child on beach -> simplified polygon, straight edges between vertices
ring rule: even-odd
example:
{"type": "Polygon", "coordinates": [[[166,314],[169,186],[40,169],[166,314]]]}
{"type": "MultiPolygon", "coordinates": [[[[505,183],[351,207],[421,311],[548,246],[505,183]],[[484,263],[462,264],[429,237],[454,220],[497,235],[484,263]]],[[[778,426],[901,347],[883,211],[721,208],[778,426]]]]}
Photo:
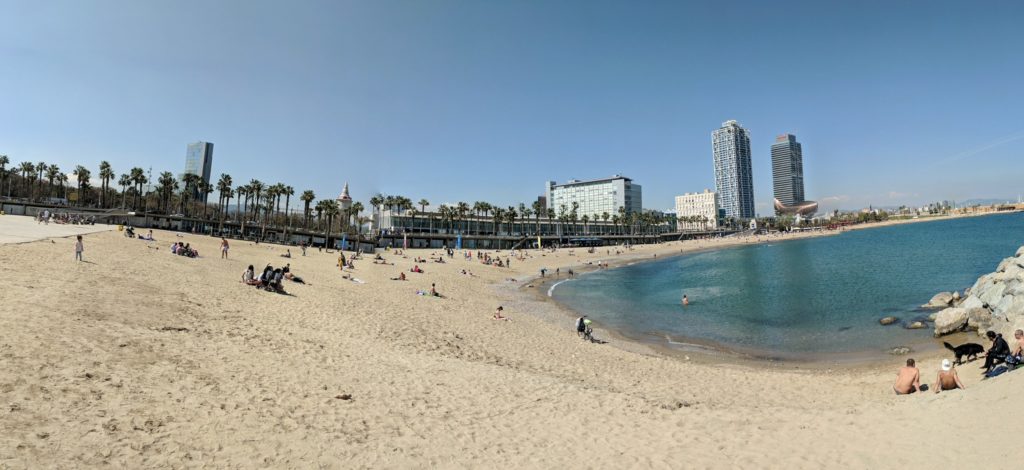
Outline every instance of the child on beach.
{"type": "Polygon", "coordinates": [[[82,254],[84,250],[83,241],[83,237],[78,234],[77,239],[75,246],[75,257],[77,261],[82,261],[82,254]]]}
{"type": "Polygon", "coordinates": [[[227,259],[228,257],[229,245],[226,239],[222,238],[221,246],[220,246],[222,254],[222,259],[227,259]]]}

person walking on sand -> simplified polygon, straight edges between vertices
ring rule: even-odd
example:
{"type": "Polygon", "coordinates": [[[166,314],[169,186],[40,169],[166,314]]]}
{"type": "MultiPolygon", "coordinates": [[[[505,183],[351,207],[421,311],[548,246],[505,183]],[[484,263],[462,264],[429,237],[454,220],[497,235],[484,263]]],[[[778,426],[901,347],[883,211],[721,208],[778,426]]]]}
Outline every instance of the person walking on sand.
{"type": "Polygon", "coordinates": [[[84,250],[83,239],[82,235],[78,235],[75,245],[75,257],[77,261],[83,261],[82,254],[84,250]]]}
{"type": "Polygon", "coordinates": [[[908,358],[906,362],[906,366],[902,367],[898,372],[896,381],[892,388],[897,395],[901,395],[910,394],[921,390],[920,377],[919,370],[916,368],[914,359],[908,358]]]}
{"type": "Polygon", "coordinates": [[[224,259],[228,259],[229,244],[226,239],[222,237],[222,241],[220,246],[222,254],[221,258],[224,259]]]}

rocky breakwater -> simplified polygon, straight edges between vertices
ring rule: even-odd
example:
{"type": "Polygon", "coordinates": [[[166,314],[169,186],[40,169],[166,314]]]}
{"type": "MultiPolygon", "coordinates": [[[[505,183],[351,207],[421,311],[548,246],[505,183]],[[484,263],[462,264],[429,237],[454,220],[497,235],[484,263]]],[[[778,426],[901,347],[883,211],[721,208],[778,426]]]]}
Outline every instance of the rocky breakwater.
{"type": "Polygon", "coordinates": [[[998,266],[995,272],[983,275],[958,300],[952,294],[943,293],[938,294],[925,306],[942,308],[942,302],[948,299],[947,307],[936,314],[934,320],[934,334],[938,336],[960,331],[975,330],[980,335],[991,329],[1009,339],[1015,329],[1024,329],[1024,247],[1020,247],[1014,256],[1003,260],[998,266]]]}

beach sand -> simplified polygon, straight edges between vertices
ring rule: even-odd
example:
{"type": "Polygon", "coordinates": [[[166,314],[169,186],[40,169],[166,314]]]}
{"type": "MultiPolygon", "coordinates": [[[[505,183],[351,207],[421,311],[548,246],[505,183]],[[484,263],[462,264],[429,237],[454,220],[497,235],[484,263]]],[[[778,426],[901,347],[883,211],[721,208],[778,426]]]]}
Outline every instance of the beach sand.
{"type": "MultiPolygon", "coordinates": [[[[293,259],[282,259],[283,246],[231,241],[230,260],[219,260],[219,238],[155,231],[156,243],[126,238],[116,231],[86,234],[85,263],[73,261],[73,239],[52,225],[36,227],[35,242],[0,245],[0,332],[0,468],[154,467],[279,468],[724,468],[891,468],[926,465],[963,466],[1006,465],[1022,454],[1015,432],[1024,373],[1015,372],[981,383],[977,362],[959,369],[968,390],[895,397],[890,386],[904,358],[867,366],[811,370],[711,360],[687,360],[656,354],[640,345],[584,343],[577,338],[570,319],[553,304],[523,293],[521,285],[543,266],[565,268],[611,258],[603,251],[528,252],[532,257],[504,269],[456,258],[420,264],[425,274],[409,273],[415,256],[430,257],[434,250],[407,250],[404,257],[382,251],[390,265],[375,265],[365,256],[350,273],[364,283],[343,280],[336,265],[337,254],[311,250],[305,258],[292,246],[293,259]],[[245,266],[287,263],[309,284],[286,283],[290,297],[258,290],[238,282],[245,266]],[[201,252],[197,260],[172,255],[168,249],[174,241],[186,241],[201,252]],[[416,295],[435,283],[444,299],[416,295]],[[511,322],[490,319],[499,304],[511,322]],[[391,281],[403,270],[409,281],[391,281]]],[[[707,241],[641,246],[617,258],[641,259],[727,244],[707,241]]],[[[941,356],[917,358],[925,382],[933,381],[941,356]]],[[[13,217],[0,217],[0,234],[5,232],[13,217]]]]}

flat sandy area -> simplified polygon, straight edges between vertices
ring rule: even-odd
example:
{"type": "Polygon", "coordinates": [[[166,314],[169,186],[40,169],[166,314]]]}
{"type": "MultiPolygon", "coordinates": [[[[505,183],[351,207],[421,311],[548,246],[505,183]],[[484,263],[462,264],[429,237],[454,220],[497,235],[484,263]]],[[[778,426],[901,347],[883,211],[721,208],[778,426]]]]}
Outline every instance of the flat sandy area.
{"type": "Polygon", "coordinates": [[[49,238],[72,237],[77,235],[117,229],[116,226],[103,224],[87,225],[59,224],[55,223],[45,224],[37,223],[32,217],[3,215],[0,218],[0,244],[21,243],[49,238]]]}
{"type": "MultiPolygon", "coordinates": [[[[0,468],[165,467],[261,468],[872,468],[1009,466],[1023,455],[1017,436],[1024,374],[1016,371],[982,383],[977,361],[959,368],[967,390],[896,397],[890,387],[903,357],[886,364],[827,370],[812,370],[672,358],[617,344],[592,344],[579,341],[568,317],[560,322],[554,303],[535,301],[521,286],[543,266],[568,268],[610,258],[605,253],[528,251],[509,268],[491,267],[458,255],[443,262],[415,263],[413,257],[438,258],[440,251],[381,252],[389,265],[374,264],[367,256],[345,272],[362,282],[344,279],[336,264],[337,254],[292,248],[293,259],[280,258],[285,247],[232,241],[229,260],[219,259],[219,239],[155,231],[156,243],[129,239],[114,231],[85,235],[85,262],[73,261],[73,239],[57,238],[0,247],[0,449],[0,468]],[[286,283],[290,296],[261,291],[238,282],[245,267],[287,263],[308,284],[286,283]],[[169,246],[180,239],[199,249],[197,260],[170,254],[169,246]],[[512,321],[491,319],[498,304],[512,321]],[[421,296],[434,283],[444,298],[421,296]],[[426,272],[409,272],[416,263],[426,272]],[[393,281],[403,271],[408,281],[393,281]]],[[[722,240],[641,246],[621,256],[643,258],[735,242],[722,240]]],[[[918,358],[924,381],[933,382],[941,356],[918,358]]]]}

